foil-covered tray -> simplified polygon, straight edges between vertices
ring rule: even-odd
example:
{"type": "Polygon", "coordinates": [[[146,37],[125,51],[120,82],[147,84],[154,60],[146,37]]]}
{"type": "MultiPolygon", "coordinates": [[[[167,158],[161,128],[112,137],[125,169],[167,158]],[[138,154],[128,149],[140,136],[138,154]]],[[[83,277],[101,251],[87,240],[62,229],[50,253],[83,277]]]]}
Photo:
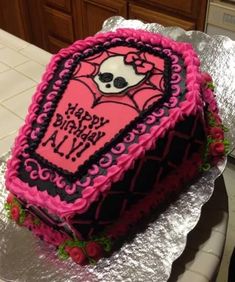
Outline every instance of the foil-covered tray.
{"type": "MultiPolygon", "coordinates": [[[[49,246],[33,236],[28,230],[19,227],[6,218],[3,207],[6,196],[6,192],[4,184],[4,175],[8,153],[0,159],[0,278],[6,281],[24,281],[28,282],[35,281],[65,281],[92,282],[100,281],[104,282],[117,281],[147,281],[166,282],[170,276],[172,264],[181,254],[185,248],[187,235],[195,226],[199,219],[202,207],[210,198],[214,189],[214,181],[223,171],[226,161],[206,173],[195,183],[191,186],[154,221],[150,223],[145,231],[136,235],[133,241],[124,244],[121,249],[108,258],[101,259],[97,264],[83,267],[75,264],[70,260],[61,262],[57,257],[54,247],[49,246]]],[[[145,24],[137,20],[126,20],[121,17],[112,17],[104,23],[102,31],[110,31],[119,28],[128,28],[142,29],[168,36],[178,41],[184,41],[192,43],[200,58],[202,70],[210,73],[215,81],[218,103],[225,126],[230,130],[227,136],[230,142],[232,150],[235,144],[235,42],[224,36],[210,36],[198,31],[190,31],[186,32],[182,29],[173,27],[166,28],[158,24],[145,24]]]]}

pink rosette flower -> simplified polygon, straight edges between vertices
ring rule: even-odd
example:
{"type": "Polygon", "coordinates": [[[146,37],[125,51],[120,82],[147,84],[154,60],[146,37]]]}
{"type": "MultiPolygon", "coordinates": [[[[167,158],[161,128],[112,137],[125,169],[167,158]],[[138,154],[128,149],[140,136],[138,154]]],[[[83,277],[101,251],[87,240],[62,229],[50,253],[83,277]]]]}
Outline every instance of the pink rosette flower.
{"type": "Polygon", "coordinates": [[[6,203],[7,202],[9,204],[11,204],[13,201],[15,197],[14,196],[12,193],[9,193],[7,197],[6,203]]]}
{"type": "Polygon", "coordinates": [[[69,254],[72,247],[70,246],[65,246],[65,248],[64,248],[67,253],[69,254]]]}
{"type": "Polygon", "coordinates": [[[222,129],[223,128],[217,127],[212,127],[210,130],[210,134],[212,137],[212,138],[220,140],[223,140],[224,138],[224,133],[222,129]]]}
{"type": "Polygon", "coordinates": [[[82,265],[86,264],[87,260],[87,259],[82,249],[78,247],[75,246],[75,247],[70,248],[69,250],[69,254],[73,261],[78,264],[81,265],[82,265]]]}
{"type": "Polygon", "coordinates": [[[214,94],[212,90],[208,88],[209,89],[205,89],[203,93],[205,99],[207,103],[211,104],[215,99],[214,98],[214,94]]]}
{"type": "Polygon", "coordinates": [[[219,124],[223,123],[222,122],[222,121],[219,115],[217,114],[219,113],[213,113],[213,118],[214,118],[216,123],[219,124]]]}
{"type": "Polygon", "coordinates": [[[19,220],[20,216],[20,209],[17,205],[13,205],[15,206],[12,206],[10,213],[11,214],[11,218],[17,222],[19,220]]]}
{"type": "Polygon", "coordinates": [[[96,242],[88,242],[88,244],[86,246],[86,252],[88,256],[96,260],[100,259],[103,255],[103,249],[101,245],[96,242]]]}
{"type": "Polygon", "coordinates": [[[212,111],[216,113],[218,113],[218,108],[217,103],[215,99],[211,100],[209,103],[209,107],[211,110],[212,111]]]}
{"type": "Polygon", "coordinates": [[[210,151],[211,155],[215,157],[222,156],[225,152],[225,148],[223,143],[221,142],[213,142],[215,143],[211,143],[210,146],[210,151]]]}
{"type": "Polygon", "coordinates": [[[209,73],[204,72],[203,74],[202,72],[202,80],[204,84],[212,82],[212,78],[209,73]]]}
{"type": "Polygon", "coordinates": [[[67,238],[65,235],[60,232],[56,231],[49,231],[48,229],[48,234],[47,234],[49,239],[49,243],[54,244],[52,245],[58,246],[64,242],[67,238]]]}
{"type": "Polygon", "coordinates": [[[33,226],[33,216],[30,214],[28,214],[25,218],[24,223],[23,221],[23,226],[27,227],[29,230],[32,230],[33,226]]]}

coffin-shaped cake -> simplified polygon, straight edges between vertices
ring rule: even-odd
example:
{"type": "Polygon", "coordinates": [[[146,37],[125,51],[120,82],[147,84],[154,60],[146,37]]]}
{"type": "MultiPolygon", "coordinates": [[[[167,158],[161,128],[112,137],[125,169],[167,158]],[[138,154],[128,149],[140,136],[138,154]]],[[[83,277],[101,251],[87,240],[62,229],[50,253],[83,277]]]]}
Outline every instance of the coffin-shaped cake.
{"type": "Polygon", "coordinates": [[[103,33],[76,42],[53,57],[37,89],[24,124],[20,131],[13,147],[6,174],[6,187],[10,192],[6,205],[9,216],[19,224],[28,228],[43,240],[56,246],[62,258],[70,257],[79,264],[95,261],[109,253],[121,239],[126,237],[144,218],[157,208],[163,205],[190,183],[203,171],[219,160],[226,150],[223,129],[214,97],[212,81],[210,76],[200,71],[200,61],[190,44],[176,42],[161,35],[139,30],[120,29],[114,32],[103,33]]]}

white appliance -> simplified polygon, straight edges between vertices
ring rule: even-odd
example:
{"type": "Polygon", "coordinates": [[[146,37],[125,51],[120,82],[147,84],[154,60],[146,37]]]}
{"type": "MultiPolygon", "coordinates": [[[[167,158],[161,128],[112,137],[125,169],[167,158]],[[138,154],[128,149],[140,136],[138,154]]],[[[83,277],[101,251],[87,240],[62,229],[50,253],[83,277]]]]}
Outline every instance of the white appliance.
{"type": "MultiPolygon", "coordinates": [[[[208,6],[207,17],[205,27],[205,32],[209,34],[210,35],[225,35],[229,37],[233,40],[235,40],[235,0],[230,0],[226,1],[220,0],[209,0],[208,6]]],[[[235,149],[230,155],[231,157],[235,158],[235,149]]]]}
{"type": "Polygon", "coordinates": [[[235,0],[224,1],[222,0],[210,0],[208,4],[208,10],[206,23],[205,27],[205,31],[210,35],[221,34],[221,35],[225,35],[229,37],[234,40],[235,40],[235,0]]]}

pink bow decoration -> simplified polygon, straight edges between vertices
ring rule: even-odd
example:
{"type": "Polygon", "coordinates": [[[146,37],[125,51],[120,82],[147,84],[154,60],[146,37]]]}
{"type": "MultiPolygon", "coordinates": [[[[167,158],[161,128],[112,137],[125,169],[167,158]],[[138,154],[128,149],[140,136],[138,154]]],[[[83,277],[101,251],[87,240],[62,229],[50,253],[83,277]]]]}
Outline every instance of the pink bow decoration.
{"type": "Polygon", "coordinates": [[[145,74],[151,71],[153,68],[154,67],[153,64],[140,57],[141,56],[135,53],[130,53],[126,55],[124,59],[125,63],[128,64],[132,65],[134,68],[136,73],[139,74],[145,74]]]}

